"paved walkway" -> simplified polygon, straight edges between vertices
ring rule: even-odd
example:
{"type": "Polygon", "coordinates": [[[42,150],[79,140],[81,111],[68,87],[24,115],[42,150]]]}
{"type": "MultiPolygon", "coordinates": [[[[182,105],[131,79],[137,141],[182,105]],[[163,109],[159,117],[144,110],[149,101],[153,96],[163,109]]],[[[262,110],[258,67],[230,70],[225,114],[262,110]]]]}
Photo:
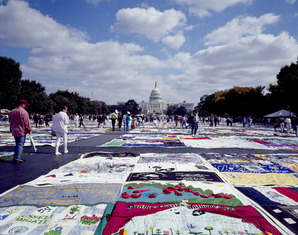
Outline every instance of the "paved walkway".
{"type": "MultiPolygon", "coordinates": [[[[241,149],[237,148],[220,148],[215,149],[197,148],[182,147],[180,148],[158,147],[97,147],[126,133],[126,131],[121,131],[117,130],[109,132],[87,139],[79,140],[68,144],[69,153],[58,156],[53,155],[55,150],[52,146],[38,146],[36,153],[32,152],[31,147],[24,147],[24,152],[31,153],[23,157],[26,161],[25,163],[18,165],[12,164],[12,161],[8,161],[0,164],[0,175],[1,179],[0,190],[0,194],[18,185],[23,184],[35,179],[41,175],[45,175],[52,170],[57,168],[81,156],[81,154],[91,152],[108,152],[123,153],[127,152],[134,153],[197,153],[217,153],[226,154],[230,153],[239,154],[247,154],[251,153],[256,154],[273,154],[278,152],[271,150],[241,149]]],[[[12,152],[14,147],[12,146],[0,146],[0,151],[7,151],[12,152]]],[[[297,154],[297,150],[279,150],[278,153],[293,153],[297,154]]]]}

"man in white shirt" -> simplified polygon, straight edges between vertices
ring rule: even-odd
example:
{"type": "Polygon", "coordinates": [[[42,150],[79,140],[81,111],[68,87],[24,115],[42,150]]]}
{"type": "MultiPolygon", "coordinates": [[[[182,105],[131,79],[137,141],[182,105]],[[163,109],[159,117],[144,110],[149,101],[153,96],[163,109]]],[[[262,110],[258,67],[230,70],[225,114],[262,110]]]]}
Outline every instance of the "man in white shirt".
{"type": "Polygon", "coordinates": [[[64,153],[68,153],[67,144],[67,135],[68,131],[67,126],[69,123],[69,118],[67,114],[68,107],[67,106],[63,106],[61,111],[53,117],[53,121],[52,130],[53,131],[56,133],[57,138],[55,151],[55,155],[61,155],[61,153],[59,151],[59,147],[61,139],[62,137],[63,139],[64,149],[64,153]]]}

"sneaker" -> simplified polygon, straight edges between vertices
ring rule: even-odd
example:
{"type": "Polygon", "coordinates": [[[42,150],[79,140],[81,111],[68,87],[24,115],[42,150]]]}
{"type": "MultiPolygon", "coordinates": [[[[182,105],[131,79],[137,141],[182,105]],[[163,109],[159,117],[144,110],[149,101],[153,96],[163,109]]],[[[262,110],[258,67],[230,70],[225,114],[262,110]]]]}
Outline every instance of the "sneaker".
{"type": "Polygon", "coordinates": [[[61,153],[60,152],[56,152],[55,155],[61,155],[61,153]]]}
{"type": "Polygon", "coordinates": [[[63,152],[65,153],[66,154],[70,151],[67,150],[63,152]]]}

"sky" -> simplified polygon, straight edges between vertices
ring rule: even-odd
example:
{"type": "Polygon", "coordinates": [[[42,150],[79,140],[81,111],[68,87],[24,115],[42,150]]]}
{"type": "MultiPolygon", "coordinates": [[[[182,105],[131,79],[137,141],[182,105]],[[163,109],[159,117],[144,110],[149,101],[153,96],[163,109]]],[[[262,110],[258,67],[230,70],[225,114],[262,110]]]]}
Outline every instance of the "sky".
{"type": "Polygon", "coordinates": [[[45,86],[47,94],[62,90],[76,92],[81,96],[111,104],[127,101],[133,99],[138,102],[147,102],[156,81],[164,102],[174,103],[189,102],[197,104],[202,96],[237,86],[247,87],[266,86],[276,83],[276,76],[282,67],[298,61],[298,4],[296,0],[146,0],[0,0],[0,56],[11,58],[20,63],[23,79],[35,80],[45,86]]]}

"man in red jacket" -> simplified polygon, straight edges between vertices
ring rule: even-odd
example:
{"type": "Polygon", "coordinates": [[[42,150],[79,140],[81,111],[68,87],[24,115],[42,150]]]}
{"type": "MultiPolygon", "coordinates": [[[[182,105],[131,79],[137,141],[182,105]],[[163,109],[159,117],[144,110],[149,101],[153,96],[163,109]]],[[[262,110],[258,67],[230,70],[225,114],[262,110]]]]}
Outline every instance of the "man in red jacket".
{"type": "Polygon", "coordinates": [[[23,151],[23,147],[25,142],[26,136],[27,133],[32,134],[32,129],[30,124],[29,115],[27,111],[24,109],[29,105],[27,101],[28,100],[20,100],[20,105],[13,110],[9,113],[10,129],[11,132],[15,139],[16,145],[15,144],[14,154],[14,158],[13,163],[18,164],[25,162],[25,160],[21,158],[21,155],[23,151]]]}

